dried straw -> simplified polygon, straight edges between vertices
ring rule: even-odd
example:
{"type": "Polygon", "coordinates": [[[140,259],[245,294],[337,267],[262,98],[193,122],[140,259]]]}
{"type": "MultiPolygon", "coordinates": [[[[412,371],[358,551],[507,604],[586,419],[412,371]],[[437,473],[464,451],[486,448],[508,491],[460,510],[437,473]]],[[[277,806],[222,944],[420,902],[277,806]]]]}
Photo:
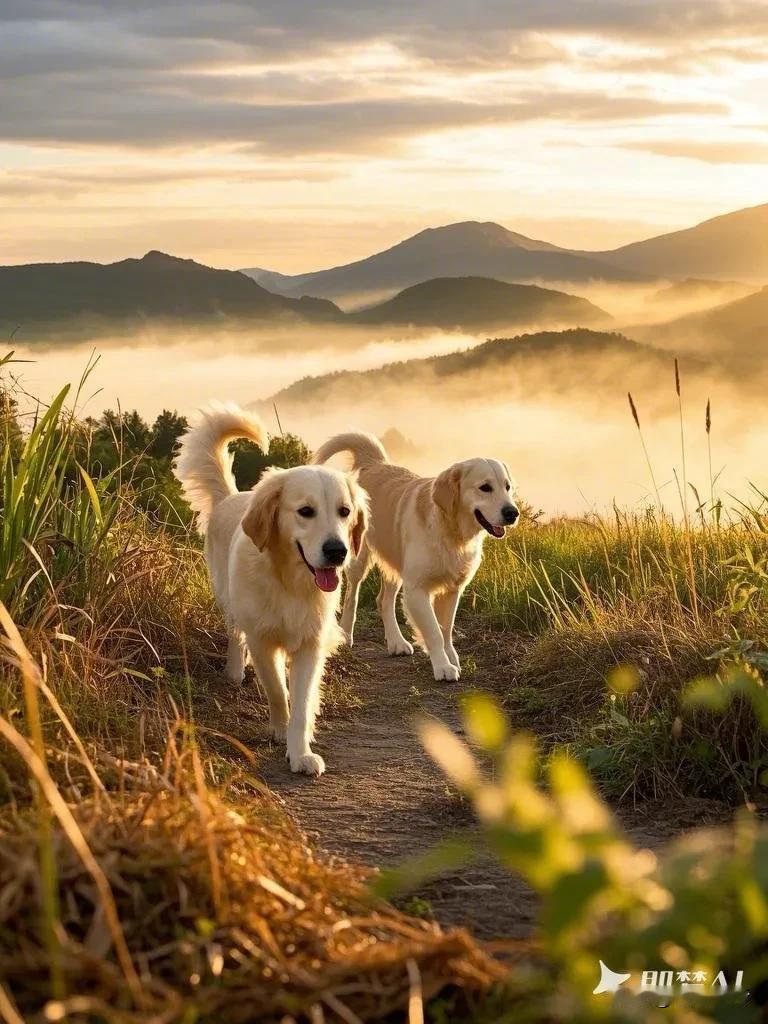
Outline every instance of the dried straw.
{"type": "Polygon", "coordinates": [[[147,794],[128,795],[122,808],[95,799],[70,810],[78,832],[92,853],[97,872],[62,827],[53,835],[60,881],[61,961],[68,997],[50,1004],[47,957],[37,924],[40,907],[39,878],[34,839],[38,824],[32,811],[0,828],[0,974],[21,1014],[45,1011],[48,1019],[81,1018],[90,1014],[116,1024],[191,1019],[233,1022],[311,1019],[312,1007],[322,1006],[325,1021],[372,1021],[400,1009],[413,1024],[423,1019],[423,1002],[447,987],[478,994],[507,978],[507,970],[483,951],[463,929],[445,932],[432,923],[410,918],[386,903],[370,900],[364,870],[317,858],[276,806],[262,796],[252,808],[237,808],[209,789],[203,805],[194,777],[175,786],[158,785],[147,807],[147,794]],[[132,963],[138,968],[141,1006],[115,941],[99,876],[107,881],[132,963]],[[216,876],[211,870],[211,849],[218,865],[216,876]]]}
{"type": "MultiPolygon", "coordinates": [[[[97,1019],[110,1024],[167,1024],[190,1021],[230,1024],[250,1022],[342,1021],[346,1024],[380,1020],[397,1011],[410,1024],[422,1024],[427,1001],[447,988],[468,1001],[507,979],[508,971],[461,929],[442,931],[436,924],[412,918],[369,895],[369,871],[317,857],[271,795],[254,787],[250,803],[237,805],[205,783],[210,772],[190,730],[176,723],[162,764],[123,761],[110,754],[89,760],[88,774],[98,772],[99,780],[119,774],[120,799],[108,800],[99,784],[90,799],[69,803],[36,750],[9,720],[0,716],[0,736],[17,752],[41,795],[27,810],[8,809],[0,820],[0,1018],[11,1024],[27,1019],[84,1021],[97,1019]],[[48,853],[55,865],[58,991],[54,990],[45,929],[45,889],[41,885],[40,836],[43,817],[48,853]]],[[[5,624],[14,658],[27,686],[38,688],[42,679],[16,631],[5,624]]]]}

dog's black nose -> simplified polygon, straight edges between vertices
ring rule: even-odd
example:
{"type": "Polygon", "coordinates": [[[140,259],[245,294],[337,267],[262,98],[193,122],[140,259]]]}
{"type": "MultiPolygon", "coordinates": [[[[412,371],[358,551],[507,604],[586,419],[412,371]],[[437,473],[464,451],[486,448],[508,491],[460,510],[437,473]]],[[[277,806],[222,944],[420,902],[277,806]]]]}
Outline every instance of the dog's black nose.
{"type": "Polygon", "coordinates": [[[502,517],[505,524],[510,525],[515,523],[519,516],[519,511],[517,507],[511,504],[508,504],[502,508],[502,517]]]}
{"type": "Polygon", "coordinates": [[[322,548],[322,553],[328,564],[336,566],[341,565],[346,557],[347,553],[347,547],[342,541],[336,538],[332,538],[323,543],[322,548]]]}

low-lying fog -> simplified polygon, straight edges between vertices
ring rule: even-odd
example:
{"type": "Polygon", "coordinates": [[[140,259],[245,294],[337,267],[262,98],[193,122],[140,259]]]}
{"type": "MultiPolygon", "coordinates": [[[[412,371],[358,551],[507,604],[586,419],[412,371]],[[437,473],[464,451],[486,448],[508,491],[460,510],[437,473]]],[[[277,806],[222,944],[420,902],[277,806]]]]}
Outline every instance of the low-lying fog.
{"type": "MultiPolygon", "coordinates": [[[[607,362],[577,349],[556,358],[546,353],[524,362],[487,367],[467,386],[465,378],[446,379],[439,371],[401,376],[395,381],[355,380],[345,389],[330,381],[305,400],[279,402],[283,429],[299,433],[313,447],[334,431],[360,429],[383,434],[395,427],[413,447],[392,454],[421,472],[431,473],[454,461],[479,454],[504,458],[518,478],[521,496],[550,515],[608,509],[612,501],[640,508],[653,499],[654,490],[625,395],[631,389],[639,409],[643,431],[665,505],[680,510],[675,470],[682,483],[680,429],[671,352],[638,370],[643,360],[634,352],[607,362]]],[[[164,407],[189,415],[211,398],[255,405],[301,378],[381,367],[389,363],[465,350],[485,341],[487,337],[458,333],[328,327],[265,331],[146,330],[136,335],[104,337],[94,344],[17,347],[15,358],[33,362],[4,369],[18,375],[26,392],[47,401],[66,381],[76,383],[94,350],[100,359],[88,382],[80,406],[80,414],[98,416],[104,408],[138,409],[150,421],[164,407]]],[[[732,496],[748,497],[750,481],[768,491],[765,451],[767,417],[761,397],[765,390],[755,371],[739,379],[720,365],[684,364],[683,390],[687,477],[707,499],[710,492],[709,450],[704,425],[707,398],[712,400],[712,467],[718,496],[732,506],[732,496]]],[[[734,296],[738,286],[688,291],[662,300],[646,286],[637,289],[583,288],[578,291],[615,315],[618,324],[680,313],[734,296]]],[[[277,430],[270,404],[264,410],[268,430],[277,430]]]]}
{"type": "Polygon", "coordinates": [[[290,333],[290,347],[285,334],[278,332],[219,332],[209,341],[198,331],[144,331],[129,343],[120,335],[81,345],[56,345],[48,348],[15,346],[14,360],[30,360],[7,368],[20,379],[26,393],[47,402],[66,382],[75,383],[95,353],[99,362],[88,380],[81,405],[82,415],[97,415],[106,408],[136,409],[150,419],[166,407],[188,414],[212,399],[229,400],[245,405],[263,399],[300,378],[347,370],[362,370],[382,366],[393,361],[437,355],[465,349],[485,339],[458,332],[431,332],[413,338],[403,334],[321,327],[312,329],[303,346],[297,340],[295,328],[290,333]]]}
{"type": "MultiPolygon", "coordinates": [[[[546,388],[544,372],[515,382],[500,372],[488,371],[472,396],[436,379],[429,385],[380,392],[360,386],[356,401],[336,402],[331,393],[323,404],[280,406],[283,425],[302,435],[313,448],[332,433],[361,428],[381,436],[395,427],[409,444],[391,451],[392,459],[430,476],[451,462],[478,455],[505,459],[518,481],[520,496],[549,515],[606,511],[612,503],[639,509],[655,502],[654,486],[626,397],[630,383],[663,506],[676,515],[680,513],[683,482],[680,425],[672,359],[666,374],[635,376],[615,366],[611,382],[575,388],[567,393],[546,388]]],[[[750,481],[768,492],[768,470],[765,459],[768,416],[759,405],[748,402],[737,386],[705,378],[692,381],[683,376],[683,416],[687,481],[696,487],[702,500],[709,502],[711,486],[708,439],[705,427],[706,403],[711,398],[711,442],[713,491],[730,509],[737,498],[754,499],[750,481]]],[[[698,504],[689,485],[687,492],[690,511],[698,504]]]]}

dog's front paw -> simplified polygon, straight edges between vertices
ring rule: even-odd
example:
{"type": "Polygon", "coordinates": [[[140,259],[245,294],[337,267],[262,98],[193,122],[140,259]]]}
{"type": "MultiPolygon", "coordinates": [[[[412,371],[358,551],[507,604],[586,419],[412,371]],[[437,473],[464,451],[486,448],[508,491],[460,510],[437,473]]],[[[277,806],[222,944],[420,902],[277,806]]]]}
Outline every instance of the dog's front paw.
{"type": "Polygon", "coordinates": [[[458,669],[460,669],[460,660],[458,654],[453,646],[446,646],[446,654],[451,664],[458,669]]]}
{"type": "Polygon", "coordinates": [[[291,771],[295,773],[302,773],[313,776],[319,776],[323,774],[325,770],[325,764],[323,758],[319,755],[311,752],[303,755],[288,755],[291,771]]]}
{"type": "Polygon", "coordinates": [[[434,677],[436,681],[457,681],[460,676],[460,669],[446,658],[444,662],[433,664],[434,677]]]}
{"type": "Polygon", "coordinates": [[[390,656],[408,656],[413,655],[414,651],[413,645],[402,636],[387,643],[388,652],[390,656]]]}

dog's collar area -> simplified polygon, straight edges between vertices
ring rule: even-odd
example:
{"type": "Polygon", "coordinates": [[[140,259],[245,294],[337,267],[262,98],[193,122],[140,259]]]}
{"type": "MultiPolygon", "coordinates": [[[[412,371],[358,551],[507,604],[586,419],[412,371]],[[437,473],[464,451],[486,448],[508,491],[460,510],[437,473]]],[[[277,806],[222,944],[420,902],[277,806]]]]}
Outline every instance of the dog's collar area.
{"type": "Polygon", "coordinates": [[[488,533],[496,538],[500,538],[504,536],[505,530],[504,526],[493,526],[480,511],[479,509],[474,509],[474,515],[478,522],[488,533]]]}
{"type": "Polygon", "coordinates": [[[318,588],[324,592],[332,592],[336,590],[339,584],[339,579],[336,567],[330,567],[316,568],[307,559],[300,541],[296,541],[298,550],[303,561],[311,573],[318,588]]]}

